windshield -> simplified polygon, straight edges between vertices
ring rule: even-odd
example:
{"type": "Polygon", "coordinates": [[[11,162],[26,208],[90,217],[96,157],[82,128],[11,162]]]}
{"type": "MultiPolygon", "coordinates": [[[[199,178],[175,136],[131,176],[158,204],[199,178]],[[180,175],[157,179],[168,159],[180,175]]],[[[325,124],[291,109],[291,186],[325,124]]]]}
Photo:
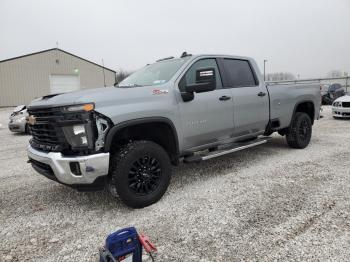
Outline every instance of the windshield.
{"type": "Polygon", "coordinates": [[[182,65],[187,61],[188,57],[187,58],[166,60],[151,64],[137,71],[119,83],[118,87],[128,87],[149,86],[163,84],[169,81],[182,65]]]}

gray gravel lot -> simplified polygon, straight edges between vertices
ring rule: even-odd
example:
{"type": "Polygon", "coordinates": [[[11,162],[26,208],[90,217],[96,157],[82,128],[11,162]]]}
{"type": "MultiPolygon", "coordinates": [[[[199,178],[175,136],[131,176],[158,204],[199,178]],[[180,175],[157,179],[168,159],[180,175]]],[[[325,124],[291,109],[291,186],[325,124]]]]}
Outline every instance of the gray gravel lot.
{"type": "Polygon", "coordinates": [[[316,122],[311,144],[304,150],[289,149],[283,137],[275,134],[268,144],[198,164],[182,164],[174,169],[171,185],[162,200],[149,207],[139,210],[133,210],[124,206],[119,199],[115,199],[105,192],[80,193],[51,181],[35,173],[26,162],[26,147],[30,136],[13,134],[6,128],[10,109],[0,109],[0,261],[96,261],[98,248],[103,242],[107,234],[118,229],[132,225],[144,232],[155,242],[159,250],[156,261],[265,261],[278,260],[285,261],[326,260],[349,261],[350,255],[350,120],[333,120],[328,106],[323,111],[324,118],[316,122]]]}

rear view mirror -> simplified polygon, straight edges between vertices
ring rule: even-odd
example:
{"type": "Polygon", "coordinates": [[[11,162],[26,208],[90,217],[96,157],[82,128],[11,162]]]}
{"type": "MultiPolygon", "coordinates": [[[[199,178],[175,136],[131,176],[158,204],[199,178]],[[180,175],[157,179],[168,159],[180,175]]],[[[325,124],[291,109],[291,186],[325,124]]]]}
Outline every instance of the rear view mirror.
{"type": "Polygon", "coordinates": [[[194,93],[194,92],[198,93],[211,91],[215,90],[216,86],[216,80],[215,69],[213,68],[204,68],[196,70],[196,83],[191,85],[187,85],[185,90],[189,93],[194,93]]]}

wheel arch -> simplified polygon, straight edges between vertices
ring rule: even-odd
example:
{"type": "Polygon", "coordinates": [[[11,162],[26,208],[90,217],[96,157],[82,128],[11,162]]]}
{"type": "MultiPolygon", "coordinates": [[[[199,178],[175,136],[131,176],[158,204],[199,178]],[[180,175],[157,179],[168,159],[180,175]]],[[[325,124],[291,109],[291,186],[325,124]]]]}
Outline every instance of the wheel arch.
{"type": "Polygon", "coordinates": [[[293,114],[290,123],[292,122],[297,111],[298,112],[303,112],[309,115],[309,116],[313,125],[315,117],[315,105],[313,101],[311,100],[301,100],[303,101],[299,101],[294,107],[293,114]]]}
{"type": "Polygon", "coordinates": [[[107,134],[105,141],[105,152],[110,152],[113,148],[118,142],[126,139],[133,140],[144,139],[149,140],[155,142],[163,147],[168,153],[172,163],[174,164],[178,164],[179,154],[179,145],[177,132],[175,126],[171,120],[167,118],[163,117],[145,117],[147,118],[142,118],[124,121],[113,126],[107,134]]]}

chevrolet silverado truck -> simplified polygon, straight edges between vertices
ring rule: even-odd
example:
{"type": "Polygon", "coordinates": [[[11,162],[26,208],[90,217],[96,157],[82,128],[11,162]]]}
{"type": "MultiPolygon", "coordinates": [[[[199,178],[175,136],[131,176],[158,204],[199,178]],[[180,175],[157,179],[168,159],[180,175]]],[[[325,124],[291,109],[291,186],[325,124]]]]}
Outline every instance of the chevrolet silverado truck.
{"type": "Polygon", "coordinates": [[[321,102],[320,86],[311,84],[279,85],[266,85],[255,61],[248,57],[217,55],[191,55],[184,53],[179,58],[169,57],[148,65],[131,75],[115,86],[60,94],[52,94],[32,101],[28,108],[29,116],[27,120],[30,126],[32,138],[27,150],[30,163],[36,171],[50,179],[79,190],[99,190],[106,188],[130,207],[141,208],[152,204],[159,200],[166,191],[171,179],[171,166],[180,163],[198,162],[266,143],[269,135],[275,132],[286,137],[287,144],[292,148],[303,149],[310,143],[314,120],[319,118],[319,110],[321,102]]]}

